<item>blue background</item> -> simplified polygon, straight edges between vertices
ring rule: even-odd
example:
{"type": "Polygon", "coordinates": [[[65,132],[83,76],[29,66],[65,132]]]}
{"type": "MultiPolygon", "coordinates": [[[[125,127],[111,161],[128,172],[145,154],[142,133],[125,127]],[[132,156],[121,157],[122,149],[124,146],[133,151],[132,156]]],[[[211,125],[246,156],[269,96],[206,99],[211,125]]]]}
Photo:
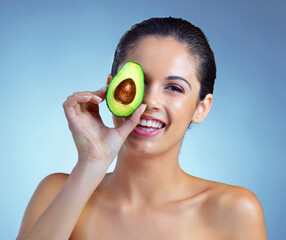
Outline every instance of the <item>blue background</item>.
{"type": "MultiPolygon", "coordinates": [[[[190,174],[207,179],[245,187],[254,192],[260,200],[264,210],[268,235],[269,239],[282,239],[286,234],[286,214],[285,201],[286,197],[285,102],[285,49],[286,35],[285,2],[279,1],[189,1],[153,1],[149,0],[117,1],[15,1],[0,1],[0,93],[1,108],[0,129],[1,133],[0,146],[0,182],[1,186],[0,211],[0,239],[15,239],[27,204],[39,182],[50,173],[59,172],[70,173],[77,161],[77,152],[64,113],[62,105],[68,96],[77,91],[93,91],[103,86],[110,72],[114,51],[121,36],[134,24],[150,17],[161,16],[181,17],[200,27],[206,35],[215,54],[218,69],[214,92],[214,101],[211,111],[203,123],[194,126],[186,135],[180,155],[180,163],[183,169],[190,174]]],[[[112,127],[111,115],[104,102],[100,107],[104,122],[112,127]]],[[[113,170],[115,161],[108,170],[113,170]]]]}

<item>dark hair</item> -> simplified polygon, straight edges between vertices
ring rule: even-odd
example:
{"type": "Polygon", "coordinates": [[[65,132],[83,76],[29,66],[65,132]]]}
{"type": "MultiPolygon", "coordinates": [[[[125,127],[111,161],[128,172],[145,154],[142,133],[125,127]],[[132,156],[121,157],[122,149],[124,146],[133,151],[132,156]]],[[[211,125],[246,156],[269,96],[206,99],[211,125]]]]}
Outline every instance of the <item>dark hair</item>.
{"type": "Polygon", "coordinates": [[[203,100],[208,93],[213,93],[214,84],[216,76],[216,67],[214,54],[210,47],[207,39],[202,30],[189,22],[180,18],[167,17],[161,18],[151,18],[140,23],[134,25],[123,35],[118,44],[115,53],[111,71],[111,75],[114,77],[117,73],[119,64],[123,62],[127,55],[128,51],[135,47],[138,42],[143,38],[147,36],[162,37],[172,37],[185,46],[196,60],[197,70],[197,77],[200,83],[200,91],[197,101],[197,105],[200,100],[203,100]]]}

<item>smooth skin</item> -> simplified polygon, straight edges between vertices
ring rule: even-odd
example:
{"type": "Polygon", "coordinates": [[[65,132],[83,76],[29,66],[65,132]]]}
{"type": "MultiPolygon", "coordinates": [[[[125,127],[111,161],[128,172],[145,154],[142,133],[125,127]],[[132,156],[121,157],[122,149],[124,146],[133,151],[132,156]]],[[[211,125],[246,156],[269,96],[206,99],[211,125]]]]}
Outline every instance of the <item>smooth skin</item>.
{"type": "MultiPolygon", "coordinates": [[[[144,37],[128,55],[119,68],[127,61],[132,61],[140,64],[144,70],[146,85],[143,103],[130,119],[113,116],[115,128],[106,128],[99,117],[98,104],[105,99],[106,88],[95,92],[81,92],[72,94],[63,105],[65,112],[79,155],[78,162],[71,174],[57,173],[49,175],[40,182],[27,207],[17,239],[58,239],[85,240],[96,239],[100,240],[123,239],[172,240],[176,239],[185,240],[218,239],[245,240],[249,239],[262,240],[267,239],[262,206],[256,196],[246,188],[224,184],[195,177],[184,172],[179,166],[178,157],[183,138],[190,122],[197,124],[203,121],[210,111],[213,98],[212,94],[208,94],[204,100],[197,102],[200,86],[196,73],[196,59],[191,56],[183,45],[172,38],[144,37]],[[166,126],[162,132],[152,137],[141,137],[133,131],[143,111],[143,115],[156,117],[165,122],[166,126]],[[117,163],[113,173],[105,173],[117,154],[117,163]],[[179,76],[185,78],[188,83],[177,79],[168,81],[167,76],[179,76]],[[90,96],[94,94],[102,98],[92,97],[83,98],[83,94],[90,96]]],[[[113,77],[109,75],[107,86],[113,77]]]]}

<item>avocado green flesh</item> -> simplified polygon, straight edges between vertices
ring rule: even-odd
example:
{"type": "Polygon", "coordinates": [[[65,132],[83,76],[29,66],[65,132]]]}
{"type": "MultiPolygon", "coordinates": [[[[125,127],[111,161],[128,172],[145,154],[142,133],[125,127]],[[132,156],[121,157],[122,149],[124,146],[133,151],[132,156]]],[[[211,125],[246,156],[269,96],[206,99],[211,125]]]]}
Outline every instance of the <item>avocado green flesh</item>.
{"type": "MultiPolygon", "coordinates": [[[[121,117],[125,117],[129,116],[139,107],[142,102],[144,94],[144,75],[142,67],[138,64],[130,61],[123,65],[123,66],[114,77],[111,81],[107,91],[106,98],[107,105],[110,111],[115,115],[121,117]],[[117,88],[124,80],[132,81],[132,87],[135,83],[135,89],[131,88],[136,91],[134,91],[135,95],[133,93],[131,100],[132,100],[129,104],[124,104],[124,101],[120,101],[120,97],[115,94],[117,88]]],[[[131,89],[130,85],[125,87],[125,91],[131,89]]],[[[120,91],[117,91],[117,95],[118,93],[120,91]]]]}

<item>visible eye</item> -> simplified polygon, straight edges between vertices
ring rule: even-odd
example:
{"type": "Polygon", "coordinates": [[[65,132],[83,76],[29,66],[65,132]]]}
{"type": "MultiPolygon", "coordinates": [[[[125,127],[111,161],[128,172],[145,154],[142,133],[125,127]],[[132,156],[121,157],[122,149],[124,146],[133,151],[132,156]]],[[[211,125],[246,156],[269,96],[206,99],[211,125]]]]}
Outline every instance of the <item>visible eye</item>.
{"type": "Polygon", "coordinates": [[[166,87],[172,91],[176,91],[181,93],[185,92],[179,87],[174,85],[169,85],[171,86],[166,87]]]}

